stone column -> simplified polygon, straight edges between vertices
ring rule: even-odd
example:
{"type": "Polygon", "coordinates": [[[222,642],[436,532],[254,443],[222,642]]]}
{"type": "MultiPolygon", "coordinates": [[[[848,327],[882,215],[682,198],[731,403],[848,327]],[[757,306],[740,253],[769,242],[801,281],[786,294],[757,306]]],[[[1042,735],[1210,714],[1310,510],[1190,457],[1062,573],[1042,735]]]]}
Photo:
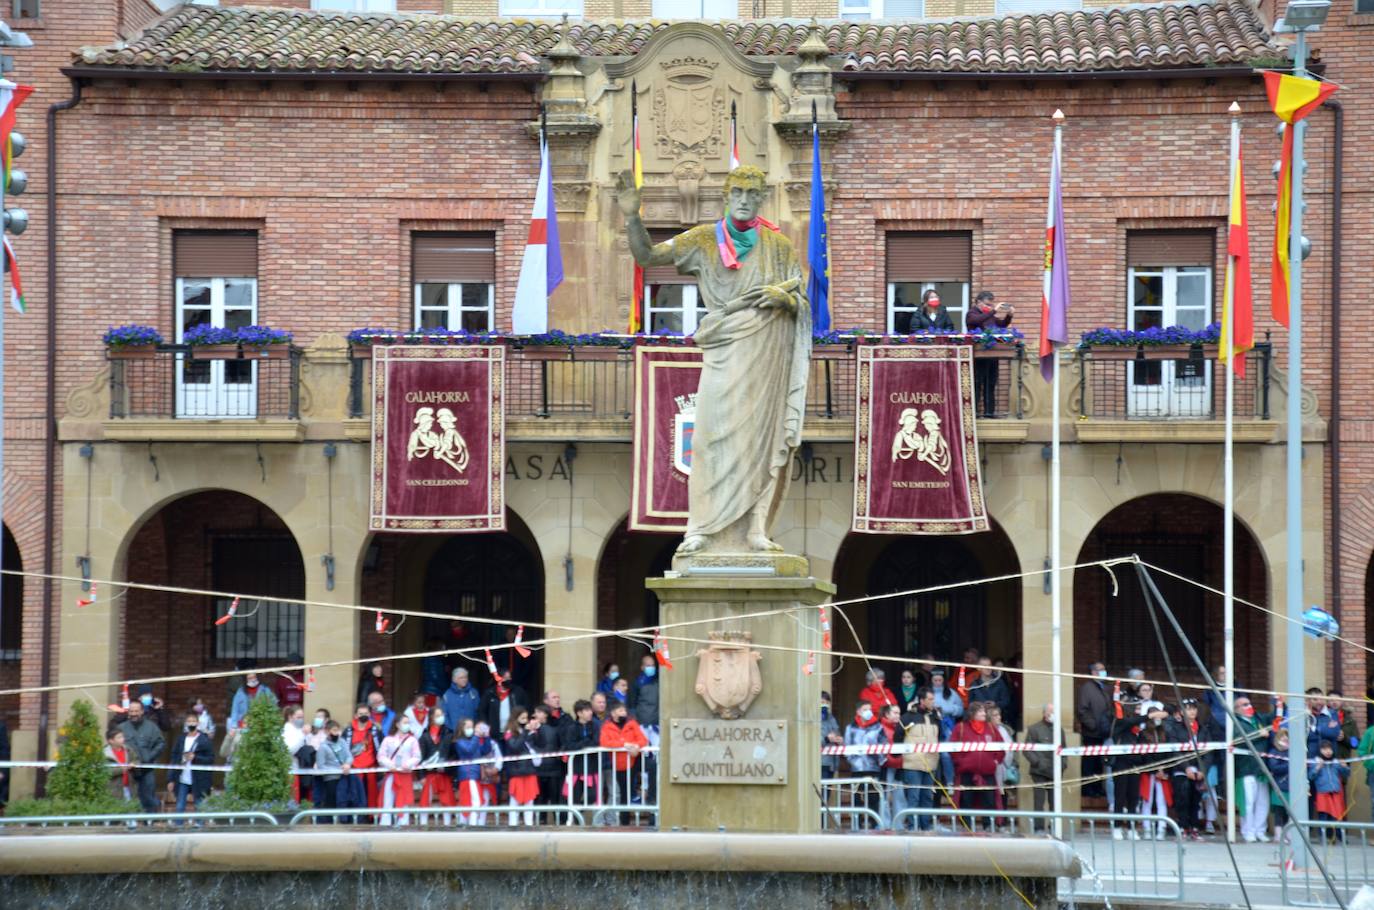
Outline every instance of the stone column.
{"type": "MultiPolygon", "coordinates": [[[[810,652],[821,648],[817,605],[831,599],[835,586],[802,574],[797,577],[690,575],[647,580],[658,596],[675,668],[662,673],[660,825],[662,829],[749,831],[805,833],[819,830],[819,719],[820,675],[803,671],[810,652]],[[738,718],[730,711],[714,711],[696,689],[700,680],[713,695],[750,668],[750,652],[757,653],[760,691],[738,718]],[[717,645],[736,652],[721,660],[706,652],[717,645]],[[741,616],[775,610],[786,611],[748,619],[741,616]],[[801,649],[797,652],[770,650],[769,646],[801,649]],[[714,645],[706,641],[717,636],[726,639],[714,645]],[[692,778],[705,778],[712,782],[694,783],[692,778]]],[[[780,560],[792,560],[804,567],[806,562],[795,557],[776,557],[780,560]]],[[[825,666],[817,654],[816,667],[825,666]]]]}

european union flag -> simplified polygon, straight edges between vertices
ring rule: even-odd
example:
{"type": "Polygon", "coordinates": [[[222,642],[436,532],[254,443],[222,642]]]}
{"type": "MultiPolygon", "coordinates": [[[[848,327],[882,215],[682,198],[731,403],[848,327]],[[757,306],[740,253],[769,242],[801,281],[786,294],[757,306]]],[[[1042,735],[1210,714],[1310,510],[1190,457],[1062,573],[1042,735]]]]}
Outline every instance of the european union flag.
{"type": "Polygon", "coordinates": [[[828,234],[825,217],[825,203],[820,154],[819,135],[813,109],[813,159],[810,214],[810,230],[808,244],[808,263],[810,271],[807,290],[811,305],[814,332],[825,332],[830,330],[830,316],[828,302],[829,278],[828,251],[828,234]]]}

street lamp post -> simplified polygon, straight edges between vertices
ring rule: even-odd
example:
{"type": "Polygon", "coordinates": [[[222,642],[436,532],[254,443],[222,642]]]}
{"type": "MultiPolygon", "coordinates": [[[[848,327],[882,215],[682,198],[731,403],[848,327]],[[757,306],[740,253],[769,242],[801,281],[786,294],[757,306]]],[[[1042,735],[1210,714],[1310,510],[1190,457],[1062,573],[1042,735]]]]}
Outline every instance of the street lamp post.
{"type": "MultiPolygon", "coordinates": [[[[1307,709],[1301,693],[1306,689],[1302,614],[1304,610],[1303,569],[1301,364],[1302,350],[1302,274],[1303,252],[1302,222],[1304,206],[1302,191],[1306,163],[1304,156],[1305,119],[1287,127],[1294,129],[1291,174],[1291,229],[1289,239],[1290,281],[1286,477],[1287,520],[1286,575],[1288,629],[1287,634],[1288,688],[1295,693],[1289,710],[1289,769],[1307,769],[1307,709]]],[[[1306,77],[1307,32],[1319,28],[1330,10],[1330,0],[1290,0],[1278,30],[1295,32],[1293,76],[1306,77]]],[[[1294,822],[1307,821],[1307,774],[1289,773],[1289,807],[1294,822]]]]}

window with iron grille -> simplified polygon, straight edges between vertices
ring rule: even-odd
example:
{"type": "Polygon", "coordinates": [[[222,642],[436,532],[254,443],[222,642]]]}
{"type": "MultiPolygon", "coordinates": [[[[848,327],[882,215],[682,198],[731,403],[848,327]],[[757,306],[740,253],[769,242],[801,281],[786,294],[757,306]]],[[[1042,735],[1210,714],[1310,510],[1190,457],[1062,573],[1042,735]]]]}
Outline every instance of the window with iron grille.
{"type": "MultiPolygon", "coordinates": [[[[243,535],[226,534],[212,536],[212,589],[245,594],[238,604],[235,619],[215,628],[214,656],[219,659],[281,659],[304,652],[304,609],[301,605],[284,603],[271,598],[303,599],[305,591],[304,570],[298,547],[290,534],[261,534],[243,535]]],[[[213,602],[215,619],[223,617],[231,607],[231,598],[215,598],[213,602]]]]}
{"type": "MultiPolygon", "coordinates": [[[[1109,668],[1140,668],[1148,678],[1167,678],[1167,667],[1154,630],[1144,592],[1135,572],[1118,572],[1119,591],[1104,612],[1105,662],[1109,668]]],[[[1209,561],[1212,539],[1208,535],[1177,533],[1135,533],[1102,536],[1102,553],[1110,555],[1137,554],[1145,562],[1162,567],[1190,579],[1209,579],[1209,561]]],[[[1206,611],[1208,594],[1199,588],[1160,573],[1152,573],[1155,583],[1198,654],[1208,654],[1206,611]]],[[[1169,657],[1175,668],[1192,666],[1184,645],[1161,616],[1160,620],[1169,657]]]]}

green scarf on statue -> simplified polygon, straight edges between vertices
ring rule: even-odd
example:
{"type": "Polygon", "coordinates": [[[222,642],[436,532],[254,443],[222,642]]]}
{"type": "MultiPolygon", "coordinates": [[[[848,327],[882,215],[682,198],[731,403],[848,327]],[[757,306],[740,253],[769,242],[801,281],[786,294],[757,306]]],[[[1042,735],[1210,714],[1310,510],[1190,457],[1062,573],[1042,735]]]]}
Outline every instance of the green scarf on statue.
{"type": "Polygon", "coordinates": [[[734,244],[736,259],[743,261],[757,243],[758,235],[758,228],[748,228],[742,231],[736,228],[732,219],[727,216],[725,220],[726,227],[734,244]]]}

